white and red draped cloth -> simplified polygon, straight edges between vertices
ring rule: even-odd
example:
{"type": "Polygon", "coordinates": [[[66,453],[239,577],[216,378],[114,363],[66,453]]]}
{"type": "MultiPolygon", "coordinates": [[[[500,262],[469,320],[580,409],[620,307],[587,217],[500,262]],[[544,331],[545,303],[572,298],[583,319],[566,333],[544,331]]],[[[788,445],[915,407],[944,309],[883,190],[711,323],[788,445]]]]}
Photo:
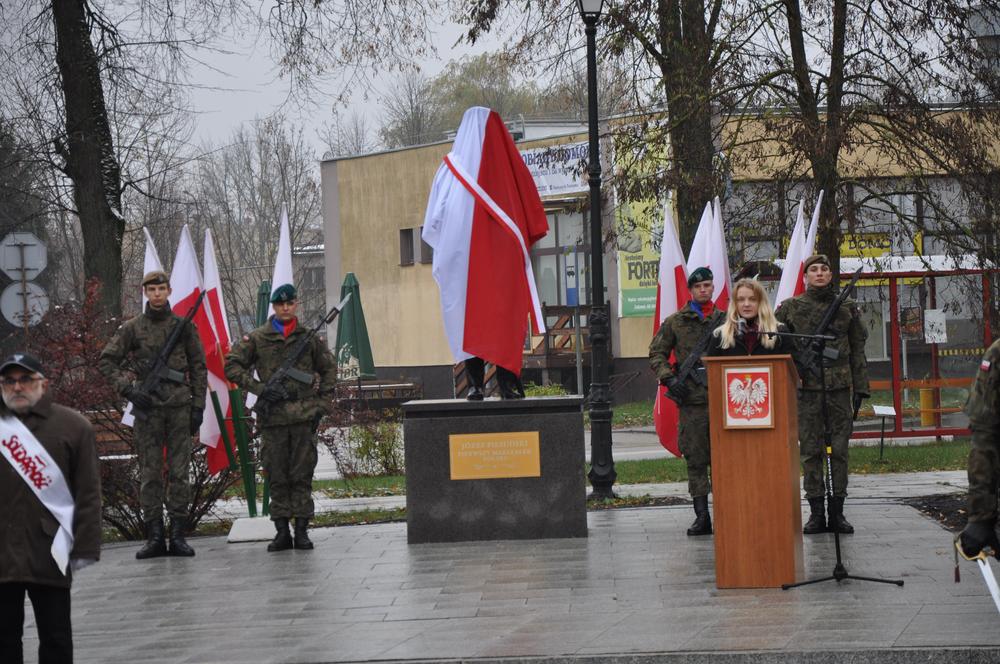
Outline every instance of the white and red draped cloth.
{"type": "Polygon", "coordinates": [[[519,375],[529,317],[535,334],[544,333],[544,323],[530,259],[530,247],[549,231],[546,216],[534,181],[499,114],[486,108],[474,106],[465,112],[453,146],[434,178],[422,233],[423,240],[433,248],[433,274],[440,291],[445,331],[455,363],[476,356],[519,375]]]}

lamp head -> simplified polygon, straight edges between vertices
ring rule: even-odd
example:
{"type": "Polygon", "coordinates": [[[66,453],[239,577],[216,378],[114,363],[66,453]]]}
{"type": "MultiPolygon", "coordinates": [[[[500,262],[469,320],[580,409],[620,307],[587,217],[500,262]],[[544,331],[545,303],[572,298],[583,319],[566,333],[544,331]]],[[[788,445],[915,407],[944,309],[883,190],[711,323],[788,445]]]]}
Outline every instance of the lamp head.
{"type": "Polygon", "coordinates": [[[578,7],[582,18],[586,21],[595,21],[600,17],[603,8],[604,0],[577,0],[578,7]]]}

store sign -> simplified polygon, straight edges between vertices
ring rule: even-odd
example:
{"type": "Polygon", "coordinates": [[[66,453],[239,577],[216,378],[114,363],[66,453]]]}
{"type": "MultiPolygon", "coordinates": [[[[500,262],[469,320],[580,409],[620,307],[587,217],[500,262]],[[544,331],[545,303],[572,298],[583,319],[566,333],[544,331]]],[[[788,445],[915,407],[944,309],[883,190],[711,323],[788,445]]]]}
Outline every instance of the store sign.
{"type": "Polygon", "coordinates": [[[540,197],[562,194],[576,194],[588,191],[589,185],[585,172],[589,151],[588,143],[577,143],[551,146],[519,151],[532,176],[540,197]]]}

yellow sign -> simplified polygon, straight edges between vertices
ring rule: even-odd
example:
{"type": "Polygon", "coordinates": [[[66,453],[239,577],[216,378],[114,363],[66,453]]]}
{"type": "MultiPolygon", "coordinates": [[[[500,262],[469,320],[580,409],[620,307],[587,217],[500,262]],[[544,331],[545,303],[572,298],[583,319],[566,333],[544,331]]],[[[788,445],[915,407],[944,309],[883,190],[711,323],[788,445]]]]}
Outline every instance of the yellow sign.
{"type": "Polygon", "coordinates": [[[449,436],[451,479],[456,480],[531,477],[540,477],[540,447],[538,431],[476,434],[453,434],[449,436]]]}

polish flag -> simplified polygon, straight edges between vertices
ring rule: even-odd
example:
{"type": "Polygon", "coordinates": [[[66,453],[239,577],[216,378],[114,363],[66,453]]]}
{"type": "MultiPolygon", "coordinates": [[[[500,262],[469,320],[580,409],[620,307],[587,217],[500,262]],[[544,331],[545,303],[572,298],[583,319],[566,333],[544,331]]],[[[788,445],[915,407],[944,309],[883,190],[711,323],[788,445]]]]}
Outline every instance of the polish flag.
{"type": "MultiPolygon", "coordinates": [[[[690,274],[700,267],[709,267],[709,250],[711,243],[711,235],[714,222],[712,204],[707,202],[690,248],[687,263],[687,273],[690,274]]],[[[689,295],[685,300],[689,299],[689,295]]]]}
{"type": "MultiPolygon", "coordinates": [[[[805,260],[815,252],[815,245],[820,214],[820,210],[823,198],[823,191],[821,190],[818,195],[810,225],[808,234],[806,236],[803,254],[803,265],[805,260]]],[[[801,295],[805,290],[805,278],[803,273],[802,279],[798,281],[796,286],[795,295],[801,295]]]]}
{"type": "Polygon", "coordinates": [[[714,294],[714,304],[716,308],[724,310],[728,307],[731,285],[727,246],[721,215],[721,206],[717,196],[713,202],[707,203],[690,249],[687,265],[688,275],[700,267],[707,267],[713,272],[714,294]]]}
{"type": "Polygon", "coordinates": [[[775,309],[786,299],[802,294],[805,290],[804,262],[814,251],[823,194],[820,190],[814,210],[808,232],[806,232],[804,222],[804,214],[805,198],[800,201],[796,223],[790,240],[783,271],[775,297],[774,307],[775,309]]]}
{"type": "MultiPolygon", "coordinates": [[[[148,273],[154,271],[164,271],[160,259],[152,237],[147,227],[142,227],[146,240],[143,270],[143,276],[148,273]]],[[[134,424],[133,403],[128,402],[123,413],[122,422],[125,426],[132,427],[134,424]]],[[[142,310],[144,313],[148,300],[143,287],[142,290],[142,310]]]]}
{"type": "Polygon", "coordinates": [[[802,266],[806,257],[803,253],[805,249],[806,233],[804,218],[804,208],[805,202],[803,198],[798,206],[797,219],[789,243],[780,281],[775,294],[774,305],[775,309],[785,300],[795,296],[797,284],[801,282],[802,266]]]}
{"type": "MultiPolygon", "coordinates": [[[[286,284],[294,285],[294,274],[292,264],[292,255],[290,235],[290,229],[286,205],[282,204],[279,228],[279,239],[271,281],[271,296],[281,286],[286,284]]],[[[246,396],[246,406],[252,417],[256,418],[256,413],[253,408],[257,400],[257,396],[247,391],[246,396]]],[[[272,317],[275,313],[274,305],[270,304],[269,310],[272,317]]]]}
{"type": "Polygon", "coordinates": [[[713,203],[713,222],[709,252],[708,265],[713,272],[714,282],[714,303],[716,308],[725,311],[728,307],[731,291],[731,279],[728,255],[728,250],[721,213],[721,205],[718,197],[715,197],[713,203]]]}
{"type": "MultiPolygon", "coordinates": [[[[202,307],[206,309],[215,339],[215,354],[224,360],[230,349],[231,339],[218,266],[214,245],[210,230],[206,228],[204,243],[204,286],[206,294],[202,307]]],[[[229,460],[210,399],[200,435],[203,442],[208,445],[207,458],[209,473],[214,474],[229,466],[229,460]],[[215,425],[214,429],[206,426],[208,419],[215,425]],[[206,441],[213,440],[217,441],[215,446],[206,441]]],[[[226,424],[228,438],[232,445],[235,440],[235,434],[231,420],[232,416],[229,391],[230,385],[224,374],[215,374],[210,365],[208,373],[208,389],[216,393],[226,424]]],[[[210,354],[206,346],[206,356],[210,354]]]]}
{"type": "MultiPolygon", "coordinates": [[[[685,305],[689,298],[689,291],[687,287],[687,274],[683,254],[672,214],[671,201],[668,200],[664,207],[664,221],[654,321],[654,335],[665,319],[685,305]]],[[[654,405],[654,425],[661,445],[675,456],[680,457],[678,438],[679,415],[676,403],[664,396],[666,386],[658,385],[654,405]]]]}
{"type": "Polygon", "coordinates": [[[499,114],[486,108],[474,106],[465,112],[452,149],[434,176],[421,238],[434,249],[432,273],[439,287],[446,335],[455,363],[476,356],[520,375],[529,316],[536,334],[542,333],[545,328],[529,254],[531,246],[548,232],[547,219],[535,184],[499,114]]]}
{"type": "MultiPolygon", "coordinates": [[[[183,225],[179,243],[171,275],[171,295],[169,299],[172,311],[177,315],[183,317],[189,312],[203,289],[203,281],[190,231],[187,225],[183,225]]],[[[226,385],[224,376],[223,361],[208,312],[203,302],[192,319],[205,352],[210,385],[214,374],[218,386],[220,376],[222,385],[226,385]]],[[[219,425],[215,417],[210,395],[206,392],[202,405],[206,413],[198,436],[204,445],[213,448],[218,446],[220,435],[219,425]]]]}
{"type": "MultiPolygon", "coordinates": [[[[271,295],[281,286],[286,284],[294,285],[294,277],[292,263],[292,256],[289,221],[287,211],[287,206],[283,203],[281,212],[279,236],[279,241],[271,283],[271,295]]],[[[275,313],[273,303],[270,307],[271,316],[275,313]]]]}

